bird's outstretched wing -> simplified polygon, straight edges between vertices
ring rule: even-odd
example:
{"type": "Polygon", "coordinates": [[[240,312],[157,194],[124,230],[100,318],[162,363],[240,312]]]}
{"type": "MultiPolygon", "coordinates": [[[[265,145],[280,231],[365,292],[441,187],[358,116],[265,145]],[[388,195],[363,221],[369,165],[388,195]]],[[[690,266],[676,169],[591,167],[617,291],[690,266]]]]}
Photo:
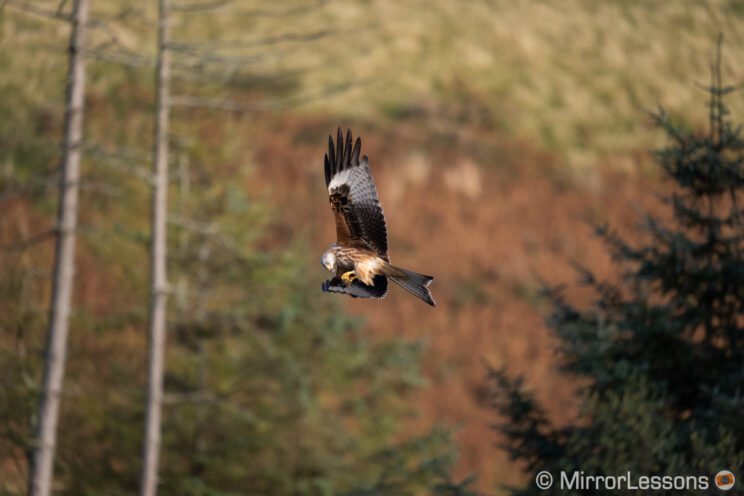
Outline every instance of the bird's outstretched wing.
{"type": "Polygon", "coordinates": [[[370,286],[363,283],[357,279],[353,280],[352,284],[348,287],[338,276],[324,282],[322,288],[324,292],[328,292],[348,294],[353,297],[368,298],[382,298],[387,294],[388,286],[387,277],[380,275],[376,275],[373,281],[374,285],[370,286]]]}
{"type": "Polygon", "coordinates": [[[335,147],[332,137],[329,135],[329,152],[325,157],[325,178],[331,205],[335,218],[338,244],[344,246],[357,246],[361,244],[377,253],[382,258],[389,261],[386,223],[371,174],[366,155],[360,158],[361,141],[358,137],[352,150],[352,133],[348,130],[345,143],[339,127],[335,147]]]}

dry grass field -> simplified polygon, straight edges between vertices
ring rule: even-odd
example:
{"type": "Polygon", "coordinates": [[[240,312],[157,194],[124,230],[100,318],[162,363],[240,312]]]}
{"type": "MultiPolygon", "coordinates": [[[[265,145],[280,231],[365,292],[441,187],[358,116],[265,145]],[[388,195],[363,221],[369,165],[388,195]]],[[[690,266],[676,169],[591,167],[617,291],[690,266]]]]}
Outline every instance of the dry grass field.
{"type": "MultiPolygon", "coordinates": [[[[626,154],[658,144],[643,127],[644,110],[660,104],[692,126],[704,123],[695,105],[702,94],[695,84],[707,84],[717,35],[724,35],[724,73],[733,83],[742,80],[744,73],[737,54],[744,39],[744,9],[739,2],[722,0],[703,2],[596,2],[588,0],[510,2],[506,1],[439,2],[378,0],[349,2],[284,2],[274,5],[249,0],[220,2],[215,10],[175,10],[172,24],[176,48],[175,89],[190,95],[232,97],[243,102],[255,102],[269,94],[291,93],[300,103],[298,111],[364,118],[385,127],[401,120],[413,120],[420,126],[456,133],[462,122],[480,123],[559,154],[565,166],[585,170],[604,160],[632,168],[626,154]],[[347,91],[328,91],[351,84],[347,91]]],[[[66,26],[19,10],[18,4],[54,12],[59,2],[15,0],[4,7],[2,24],[3,87],[17,92],[18,101],[53,107],[59,104],[59,84],[64,75],[66,26]]],[[[93,1],[93,17],[110,21],[93,27],[90,38],[96,50],[91,67],[91,87],[107,94],[133,74],[148,74],[153,64],[154,7],[148,1],[93,1]],[[123,69],[118,62],[136,66],[123,69]]],[[[187,8],[193,1],[173,4],[187,8]]]]}

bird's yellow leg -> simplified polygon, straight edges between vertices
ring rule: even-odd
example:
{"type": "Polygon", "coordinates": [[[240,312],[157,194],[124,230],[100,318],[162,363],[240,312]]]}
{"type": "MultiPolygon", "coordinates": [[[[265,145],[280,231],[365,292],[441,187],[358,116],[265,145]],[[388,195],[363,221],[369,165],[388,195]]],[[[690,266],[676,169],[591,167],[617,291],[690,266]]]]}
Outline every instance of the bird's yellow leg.
{"type": "Polygon", "coordinates": [[[357,279],[357,277],[354,273],[353,271],[348,271],[341,276],[341,278],[347,285],[351,285],[353,281],[353,280],[357,279]]]}

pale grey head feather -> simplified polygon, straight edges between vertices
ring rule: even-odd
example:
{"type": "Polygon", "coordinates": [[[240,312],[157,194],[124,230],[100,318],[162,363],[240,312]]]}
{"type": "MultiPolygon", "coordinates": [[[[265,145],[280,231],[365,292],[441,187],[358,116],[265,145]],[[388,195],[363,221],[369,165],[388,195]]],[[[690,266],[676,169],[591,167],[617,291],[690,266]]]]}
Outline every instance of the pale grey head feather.
{"type": "Polygon", "coordinates": [[[335,243],[326,250],[323,254],[321,258],[321,263],[327,270],[331,272],[335,270],[337,262],[335,254],[333,253],[333,249],[336,245],[335,243]]]}

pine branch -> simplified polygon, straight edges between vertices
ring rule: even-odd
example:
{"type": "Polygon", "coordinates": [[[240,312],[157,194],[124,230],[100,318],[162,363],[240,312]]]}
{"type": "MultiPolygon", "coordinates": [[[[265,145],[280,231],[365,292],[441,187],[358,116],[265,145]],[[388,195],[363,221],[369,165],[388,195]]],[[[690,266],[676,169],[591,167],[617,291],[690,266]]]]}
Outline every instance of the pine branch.
{"type": "Polygon", "coordinates": [[[203,2],[186,2],[174,4],[171,10],[187,13],[202,13],[209,10],[211,14],[227,15],[233,17],[239,16],[258,17],[290,17],[302,15],[317,10],[326,4],[329,0],[321,0],[313,4],[306,6],[283,9],[245,9],[229,8],[229,5],[234,3],[235,0],[206,0],[203,2]]]}
{"type": "Polygon", "coordinates": [[[36,6],[29,1],[13,0],[3,0],[0,4],[0,13],[5,6],[7,6],[42,17],[53,20],[68,22],[68,23],[72,21],[72,14],[63,14],[60,9],[55,10],[45,9],[46,8],[36,6]]]}
{"type": "Polygon", "coordinates": [[[150,185],[154,184],[154,179],[151,171],[143,167],[131,165],[132,162],[142,163],[148,160],[145,156],[143,151],[131,151],[133,150],[113,152],[103,150],[99,145],[86,145],[84,148],[85,152],[93,158],[100,159],[100,163],[108,167],[122,171],[130,175],[146,181],[150,185]]]}
{"type": "Polygon", "coordinates": [[[318,40],[333,35],[339,35],[353,32],[350,30],[341,31],[326,29],[305,33],[294,33],[292,32],[274,35],[254,40],[217,40],[197,42],[175,42],[171,43],[171,47],[175,50],[187,53],[194,53],[206,50],[210,51],[222,49],[232,49],[259,48],[281,43],[286,42],[308,42],[318,40]]]}
{"type": "Polygon", "coordinates": [[[5,252],[22,251],[53,238],[57,233],[57,229],[51,229],[23,240],[3,246],[0,250],[5,252]]]}

